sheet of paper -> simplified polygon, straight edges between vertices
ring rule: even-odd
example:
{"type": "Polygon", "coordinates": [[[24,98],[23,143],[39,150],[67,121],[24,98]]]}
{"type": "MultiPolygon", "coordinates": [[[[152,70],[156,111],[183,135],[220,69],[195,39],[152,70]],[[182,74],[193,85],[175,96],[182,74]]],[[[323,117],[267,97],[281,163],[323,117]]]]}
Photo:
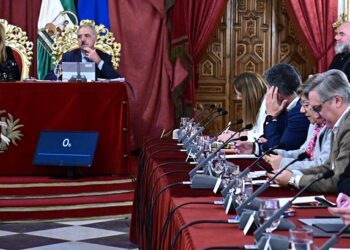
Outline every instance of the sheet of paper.
{"type": "Polygon", "coordinates": [[[257,157],[253,154],[228,154],[224,156],[226,157],[224,158],[229,159],[256,159],[257,157]]]}

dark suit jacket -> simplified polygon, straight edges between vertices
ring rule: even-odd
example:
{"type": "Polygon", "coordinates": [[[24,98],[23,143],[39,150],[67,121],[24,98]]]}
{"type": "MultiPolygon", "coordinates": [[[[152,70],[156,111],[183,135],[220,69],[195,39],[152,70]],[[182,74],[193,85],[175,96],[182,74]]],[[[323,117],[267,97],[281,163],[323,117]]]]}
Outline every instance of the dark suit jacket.
{"type": "Polygon", "coordinates": [[[337,69],[343,71],[346,75],[349,81],[350,81],[350,53],[348,52],[344,52],[336,55],[333,60],[329,67],[329,69],[337,69]]]}
{"type": "Polygon", "coordinates": [[[340,177],[350,162],[350,111],[342,118],[341,124],[337,133],[333,141],[331,141],[331,153],[330,158],[321,165],[317,167],[301,170],[303,174],[302,178],[300,179],[299,186],[301,187],[305,186],[309,183],[321,176],[327,170],[332,168],[332,162],[334,166],[334,176],[328,179],[322,179],[311,186],[308,190],[313,191],[325,193],[337,193],[337,185],[340,177]]]}
{"type": "MultiPolygon", "coordinates": [[[[97,50],[97,52],[100,57],[104,62],[103,66],[101,71],[97,66],[97,63],[95,66],[96,74],[96,78],[112,79],[116,78],[121,77],[116,71],[113,67],[112,63],[111,62],[111,56],[101,51],[97,50]]],[[[82,60],[80,48],[72,51],[64,53],[62,56],[62,59],[60,63],[63,62],[81,62],[82,60]]],[[[50,71],[48,75],[44,78],[47,80],[54,80],[57,78],[56,77],[53,73],[53,71],[50,71]]]]}
{"type": "Polygon", "coordinates": [[[294,150],[299,148],[304,142],[307,136],[309,124],[308,120],[304,114],[300,112],[301,105],[298,101],[295,106],[289,111],[285,110],[276,118],[277,120],[264,125],[264,136],[267,140],[267,143],[260,144],[260,148],[265,151],[279,144],[280,143],[284,143],[284,150],[294,150]]]}

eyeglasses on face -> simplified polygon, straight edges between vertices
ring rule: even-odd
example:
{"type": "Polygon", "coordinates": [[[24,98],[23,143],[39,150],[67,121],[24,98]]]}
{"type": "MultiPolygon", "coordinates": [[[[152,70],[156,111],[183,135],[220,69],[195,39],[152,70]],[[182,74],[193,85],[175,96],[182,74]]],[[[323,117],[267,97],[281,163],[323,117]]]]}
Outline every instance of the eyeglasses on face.
{"type": "Polygon", "coordinates": [[[317,113],[320,113],[322,110],[324,103],[325,103],[333,98],[335,96],[331,96],[333,97],[330,97],[325,100],[320,104],[319,105],[311,106],[313,111],[317,113]]]}

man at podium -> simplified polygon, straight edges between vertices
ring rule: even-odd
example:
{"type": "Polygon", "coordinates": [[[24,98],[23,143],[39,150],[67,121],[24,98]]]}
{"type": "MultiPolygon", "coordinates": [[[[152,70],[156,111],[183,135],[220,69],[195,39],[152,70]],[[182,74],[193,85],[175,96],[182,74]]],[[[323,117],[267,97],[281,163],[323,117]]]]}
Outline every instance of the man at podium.
{"type": "MultiPolygon", "coordinates": [[[[100,78],[107,79],[113,79],[121,77],[116,71],[113,67],[111,60],[111,56],[95,48],[95,44],[97,40],[97,33],[93,25],[88,24],[84,24],[79,26],[77,33],[77,37],[79,45],[79,49],[72,50],[63,54],[60,63],[65,62],[94,62],[95,64],[96,79],[100,78]]],[[[45,79],[50,80],[56,80],[57,78],[51,70],[45,79]]]]}

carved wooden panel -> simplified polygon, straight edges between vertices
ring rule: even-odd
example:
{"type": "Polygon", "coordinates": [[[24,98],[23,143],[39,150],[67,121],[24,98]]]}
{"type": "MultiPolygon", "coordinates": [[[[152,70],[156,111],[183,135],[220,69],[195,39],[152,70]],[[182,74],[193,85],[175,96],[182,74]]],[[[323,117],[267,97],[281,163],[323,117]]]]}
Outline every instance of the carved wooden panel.
{"type": "Polygon", "coordinates": [[[309,74],[314,72],[313,66],[314,64],[308,55],[304,46],[298,42],[293,25],[289,18],[285,9],[284,1],[276,0],[229,0],[227,6],[227,10],[222,18],[219,26],[213,37],[212,41],[198,65],[199,81],[196,97],[198,104],[209,104],[213,103],[225,109],[229,112],[229,116],[222,119],[217,119],[212,127],[209,128],[210,134],[214,134],[220,130],[229,120],[233,121],[241,117],[241,102],[237,97],[230,83],[232,79],[241,73],[247,71],[253,71],[261,74],[270,67],[277,63],[290,63],[297,67],[304,78],[309,74]]]}

